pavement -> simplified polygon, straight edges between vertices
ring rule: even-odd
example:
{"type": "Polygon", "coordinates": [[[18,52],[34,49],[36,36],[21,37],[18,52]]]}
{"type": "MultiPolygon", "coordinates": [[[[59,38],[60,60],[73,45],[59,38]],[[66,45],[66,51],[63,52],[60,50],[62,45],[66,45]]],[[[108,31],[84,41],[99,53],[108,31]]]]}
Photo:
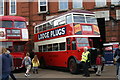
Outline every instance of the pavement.
{"type": "Polygon", "coordinates": [[[114,68],[117,68],[113,65],[107,65],[106,67],[105,65],[103,72],[102,70],[102,75],[100,76],[96,76],[95,71],[94,73],[93,69],[90,69],[90,77],[84,77],[82,76],[82,72],[81,72],[77,74],[72,74],[68,71],[60,69],[52,69],[54,68],[50,69],[52,68],[46,69],[39,69],[39,73],[37,74],[33,74],[31,70],[31,74],[30,72],[31,75],[29,77],[25,77],[24,74],[24,72],[15,72],[14,74],[17,79],[18,80],[23,80],[23,79],[27,80],[25,79],[30,80],[41,80],[39,79],[44,80],[51,80],[49,79],[54,80],[55,79],[56,80],[60,79],[61,80],[117,80],[117,78],[115,74],[116,74],[116,69],[114,68]]]}

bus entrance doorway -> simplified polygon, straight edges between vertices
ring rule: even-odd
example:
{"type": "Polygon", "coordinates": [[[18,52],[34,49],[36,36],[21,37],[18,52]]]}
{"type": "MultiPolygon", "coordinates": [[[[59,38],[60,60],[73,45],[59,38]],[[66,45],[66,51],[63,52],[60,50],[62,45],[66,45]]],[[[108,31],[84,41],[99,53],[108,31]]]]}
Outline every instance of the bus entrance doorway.
{"type": "Polygon", "coordinates": [[[90,46],[93,48],[100,48],[101,46],[100,38],[98,37],[90,37],[89,40],[90,46]]]}
{"type": "Polygon", "coordinates": [[[91,48],[92,47],[102,49],[103,47],[103,43],[107,42],[106,41],[105,28],[105,18],[97,18],[97,21],[100,33],[100,37],[95,37],[89,38],[91,48]]]}
{"type": "Polygon", "coordinates": [[[106,37],[105,26],[105,18],[97,18],[97,21],[100,32],[100,49],[104,48],[103,47],[103,45],[106,41],[106,37]]]}

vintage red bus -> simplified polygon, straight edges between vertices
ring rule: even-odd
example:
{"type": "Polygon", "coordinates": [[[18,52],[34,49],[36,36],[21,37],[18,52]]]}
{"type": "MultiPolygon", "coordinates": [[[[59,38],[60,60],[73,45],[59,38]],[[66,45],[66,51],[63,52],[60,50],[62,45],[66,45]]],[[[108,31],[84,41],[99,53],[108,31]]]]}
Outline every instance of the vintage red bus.
{"type": "Polygon", "coordinates": [[[40,60],[41,66],[41,67],[50,66],[64,67],[69,68],[69,69],[71,73],[75,73],[77,72],[79,68],[78,64],[80,63],[81,57],[83,51],[83,47],[89,47],[87,48],[97,47],[95,48],[99,47],[100,38],[100,34],[99,29],[97,25],[97,21],[95,17],[94,13],[90,12],[91,11],[79,10],[73,10],[66,12],[51,19],[47,21],[43,22],[40,24],[35,26],[34,31],[34,46],[35,52],[38,56],[40,60]]]}
{"type": "Polygon", "coordinates": [[[11,55],[13,56],[14,62],[14,66],[17,70],[18,69],[21,67],[22,58],[23,59],[26,53],[26,44],[28,41],[29,40],[28,35],[28,30],[26,26],[26,19],[24,17],[16,16],[0,16],[0,41],[1,45],[9,50],[11,55]]]}

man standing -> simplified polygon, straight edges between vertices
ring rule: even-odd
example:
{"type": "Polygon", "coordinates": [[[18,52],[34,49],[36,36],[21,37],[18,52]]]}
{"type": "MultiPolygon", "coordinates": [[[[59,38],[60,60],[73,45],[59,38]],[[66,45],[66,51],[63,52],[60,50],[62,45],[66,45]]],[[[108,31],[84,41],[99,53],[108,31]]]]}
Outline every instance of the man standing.
{"type": "Polygon", "coordinates": [[[0,80],[2,79],[2,46],[0,46],[0,80]]]}
{"type": "Polygon", "coordinates": [[[116,49],[114,56],[114,61],[116,61],[116,69],[117,67],[116,75],[118,76],[120,64],[120,42],[119,44],[118,49],[116,49]]]}
{"type": "Polygon", "coordinates": [[[9,80],[9,76],[11,72],[12,62],[12,57],[8,54],[6,54],[7,50],[6,48],[2,48],[2,80],[9,80]]]}
{"type": "Polygon", "coordinates": [[[82,61],[84,75],[82,76],[89,77],[90,77],[89,71],[88,68],[89,63],[90,59],[90,52],[86,50],[88,50],[88,48],[86,47],[84,47],[84,53],[83,51],[82,56],[81,63],[82,61]]]}

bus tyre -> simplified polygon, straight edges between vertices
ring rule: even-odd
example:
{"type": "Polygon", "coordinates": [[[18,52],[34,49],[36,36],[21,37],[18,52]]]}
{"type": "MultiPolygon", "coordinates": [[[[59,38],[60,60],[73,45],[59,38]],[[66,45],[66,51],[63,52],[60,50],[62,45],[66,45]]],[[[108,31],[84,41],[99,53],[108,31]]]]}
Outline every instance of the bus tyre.
{"type": "Polygon", "coordinates": [[[47,68],[46,67],[45,60],[44,59],[40,59],[40,67],[43,69],[47,68]]]}
{"type": "Polygon", "coordinates": [[[78,67],[76,63],[75,59],[71,58],[69,61],[69,69],[72,74],[76,74],[78,71],[78,67]]]}

